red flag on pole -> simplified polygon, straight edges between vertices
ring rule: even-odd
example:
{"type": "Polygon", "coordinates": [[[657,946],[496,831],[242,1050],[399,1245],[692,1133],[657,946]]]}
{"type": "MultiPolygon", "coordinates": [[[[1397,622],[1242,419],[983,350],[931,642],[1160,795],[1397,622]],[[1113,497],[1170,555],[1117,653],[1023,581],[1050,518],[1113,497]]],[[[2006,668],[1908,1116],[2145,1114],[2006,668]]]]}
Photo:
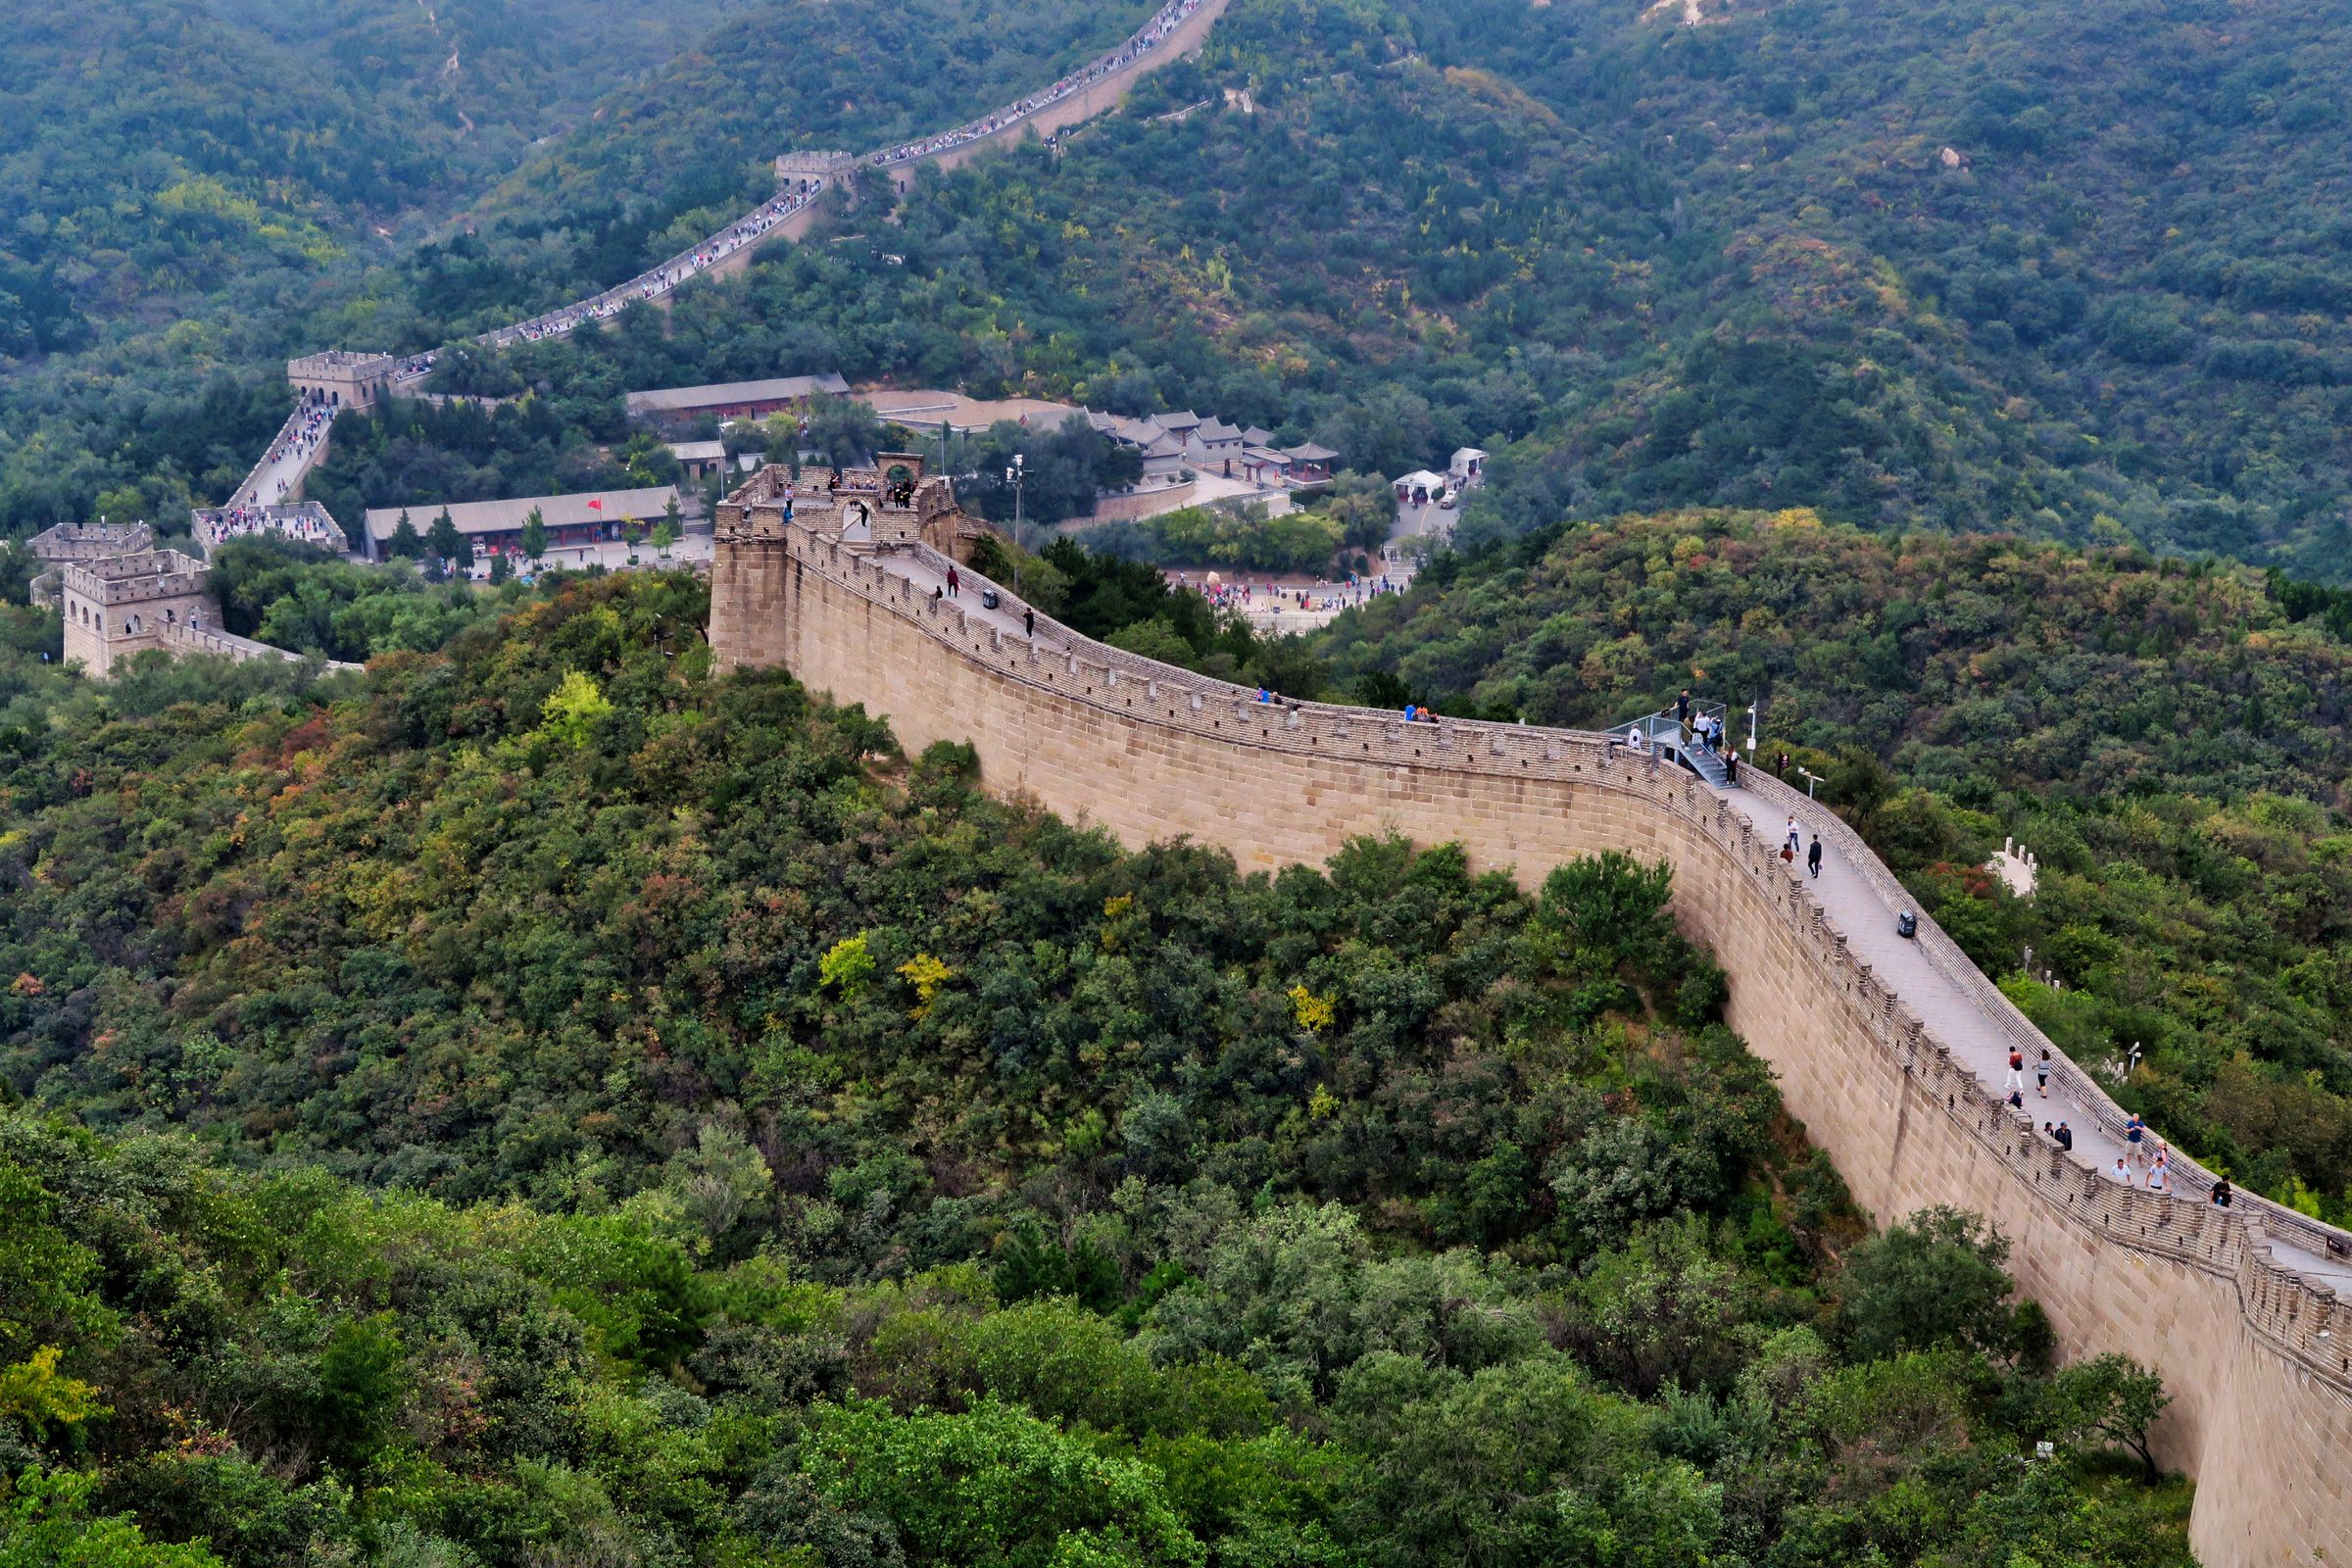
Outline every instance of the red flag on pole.
{"type": "Polygon", "coordinates": [[[590,510],[602,511],[605,503],[600,499],[593,499],[587,504],[590,510]]]}

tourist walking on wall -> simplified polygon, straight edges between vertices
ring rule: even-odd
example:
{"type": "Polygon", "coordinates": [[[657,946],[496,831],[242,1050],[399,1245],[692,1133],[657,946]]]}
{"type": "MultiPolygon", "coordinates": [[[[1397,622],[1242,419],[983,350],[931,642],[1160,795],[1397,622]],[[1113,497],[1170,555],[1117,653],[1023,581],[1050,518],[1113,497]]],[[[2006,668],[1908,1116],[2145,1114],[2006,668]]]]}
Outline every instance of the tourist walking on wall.
{"type": "Polygon", "coordinates": [[[2022,1094],[2024,1083],[2023,1071],[2024,1063],[2023,1053],[2013,1046],[2008,1053],[2005,1087],[2011,1091],[2022,1094]]]}
{"type": "Polygon", "coordinates": [[[2037,1091],[2042,1098],[2047,1098],[2047,1085],[2051,1069],[2051,1055],[2047,1047],[2041,1049],[2035,1067],[2037,1091]]]}
{"type": "Polygon", "coordinates": [[[1787,820],[1787,847],[1790,854],[1784,858],[1792,858],[1795,852],[1801,848],[1800,830],[1796,818],[1791,813],[1787,820]]]}
{"type": "Polygon", "coordinates": [[[2141,1162],[2147,1129],[2143,1120],[2134,1112],[2128,1116],[2125,1126],[2125,1136],[2130,1162],[2132,1168],[2137,1168],[2141,1162]]]}
{"type": "Polygon", "coordinates": [[[2225,1177],[2217,1179],[2210,1193],[2210,1202],[2214,1206],[2226,1209],[2232,1205],[2233,1192],[2230,1182],[2225,1177]]]}
{"type": "Polygon", "coordinates": [[[1025,635],[1034,640],[1036,620],[1035,612],[1033,608],[1025,608],[1023,615],[1025,635]]]}
{"type": "Polygon", "coordinates": [[[956,597],[959,595],[959,575],[956,567],[952,563],[947,569],[947,592],[950,597],[956,597]]]}
{"type": "Polygon", "coordinates": [[[2127,1186],[2132,1185],[2132,1176],[2124,1155],[2118,1154],[2109,1173],[2117,1181],[2127,1186]]]}
{"type": "Polygon", "coordinates": [[[1818,880],[1823,862],[1823,847],[1818,833],[1814,833],[1807,854],[1808,870],[1813,879],[1818,880]]]}

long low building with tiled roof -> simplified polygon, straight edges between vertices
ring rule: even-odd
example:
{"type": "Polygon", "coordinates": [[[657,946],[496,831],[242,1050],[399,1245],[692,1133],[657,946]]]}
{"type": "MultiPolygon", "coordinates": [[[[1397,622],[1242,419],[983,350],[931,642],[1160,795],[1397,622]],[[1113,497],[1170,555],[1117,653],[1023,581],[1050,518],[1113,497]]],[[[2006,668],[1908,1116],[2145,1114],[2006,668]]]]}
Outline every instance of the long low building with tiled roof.
{"type": "Polygon", "coordinates": [[[578,546],[620,538],[623,522],[650,527],[663,520],[671,504],[684,504],[675,485],[445,505],[430,503],[368,510],[364,523],[369,558],[382,561],[404,515],[420,539],[445,512],[456,528],[479,553],[513,553],[519,549],[520,534],[529,514],[536,508],[547,530],[550,548],[578,546]]]}
{"type": "Polygon", "coordinates": [[[624,396],[624,409],[630,417],[661,422],[690,421],[706,416],[724,418],[759,417],[805,404],[813,397],[847,395],[851,387],[839,373],[830,373],[628,392],[624,396]]]}

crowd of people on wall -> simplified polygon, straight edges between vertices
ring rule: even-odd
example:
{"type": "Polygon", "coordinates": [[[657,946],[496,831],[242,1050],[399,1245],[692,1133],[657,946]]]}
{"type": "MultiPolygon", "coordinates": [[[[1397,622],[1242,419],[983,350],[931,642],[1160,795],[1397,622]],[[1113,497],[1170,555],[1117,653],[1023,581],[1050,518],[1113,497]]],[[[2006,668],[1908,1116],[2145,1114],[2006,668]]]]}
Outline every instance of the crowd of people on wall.
{"type": "Polygon", "coordinates": [[[285,507],[240,504],[218,510],[199,510],[193,514],[193,529],[196,540],[208,558],[215,549],[234,538],[268,535],[341,552],[347,548],[345,538],[322,509],[315,505],[285,507]]]}
{"type": "Polygon", "coordinates": [[[1121,46],[1041,91],[984,117],[945,132],[902,144],[875,155],[874,162],[881,167],[893,167],[986,138],[1107,77],[1122,72],[1173,33],[1205,0],[1170,0],[1148,24],[1121,46]]]}
{"type": "Polygon", "coordinates": [[[269,504],[283,499],[295,480],[285,475],[272,476],[272,469],[289,459],[296,461],[296,477],[321,446],[337,409],[307,400],[295,409],[269,450],[231,498],[231,508],[269,504]],[[262,494],[263,486],[270,485],[270,494],[262,494]]]}
{"type": "Polygon", "coordinates": [[[1309,586],[1279,584],[1269,579],[1262,587],[1247,580],[1225,583],[1217,573],[1208,573],[1199,584],[1192,581],[1189,572],[1178,570],[1164,574],[1177,589],[1193,589],[1216,607],[1244,612],[1287,610],[1334,612],[1357,606],[1383,594],[1402,592],[1402,584],[1382,573],[1379,577],[1349,572],[1344,580],[1317,579],[1309,586]]]}
{"type": "Polygon", "coordinates": [[[824,190],[822,183],[810,190],[779,194],[724,229],[637,277],[589,299],[486,335],[480,340],[494,347],[565,335],[588,321],[611,318],[633,301],[656,299],[760,239],[777,225],[815,202],[824,190]]]}

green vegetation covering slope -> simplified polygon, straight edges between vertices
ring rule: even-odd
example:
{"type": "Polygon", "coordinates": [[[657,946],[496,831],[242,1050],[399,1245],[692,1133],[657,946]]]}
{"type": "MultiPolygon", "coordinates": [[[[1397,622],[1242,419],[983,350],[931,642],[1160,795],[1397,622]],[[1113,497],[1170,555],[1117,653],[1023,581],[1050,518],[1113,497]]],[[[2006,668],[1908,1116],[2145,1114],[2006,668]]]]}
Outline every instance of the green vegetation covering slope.
{"type": "Polygon", "coordinates": [[[1440,705],[1523,713],[1532,720],[1595,728],[1660,707],[1686,685],[1735,706],[1761,701],[1765,758],[1788,747],[1979,962],[2078,1059],[2103,1065],[2141,1046],[2147,1060],[2117,1096],[2242,1181],[2338,1220],[2351,1215],[2352,1002],[2352,837],[2343,818],[2343,726],[2352,651],[2328,623],[2342,596],[2235,569],[2193,567],[2126,550],[2085,555],[2014,538],[1877,537],[1811,517],[1694,513],[1555,528],[1471,558],[1444,560],[1411,594],[1345,616],[1320,647],[1344,685],[1381,678],[1440,705]],[[2011,836],[2041,858],[2038,893],[2020,901],[1977,868],[2011,836]]]}
{"type": "Polygon", "coordinates": [[[615,24],[611,7],[571,0],[441,0],[435,8],[399,0],[201,3],[195,0],[112,0],[104,6],[12,7],[0,21],[0,48],[12,65],[0,133],[0,203],[11,216],[0,263],[16,272],[0,319],[0,355],[13,360],[74,346],[103,322],[157,323],[234,288],[249,310],[259,291],[320,272],[368,243],[368,228],[445,213],[584,102],[669,52],[662,38],[697,32],[716,11],[715,0],[643,0],[615,24]]]}
{"type": "MultiPolygon", "coordinates": [[[[416,318],[407,325],[426,344],[492,329],[627,278],[721,228],[774,192],[775,155],[797,150],[867,151],[956,124],[1013,100],[1115,45],[1156,8],[1147,1],[906,0],[888,6],[846,7],[817,0],[792,0],[730,22],[642,84],[608,100],[588,123],[536,154],[480,204],[464,231],[418,248],[382,286],[398,292],[416,318]]],[[[764,365],[747,375],[784,373],[764,365]]]]}
{"type": "Polygon", "coordinates": [[[2163,1396],[2127,1361],[2049,1371],[2047,1327],[2010,1296],[2001,1244],[1964,1216],[1936,1212],[1865,1241],[1827,1161],[1803,1152],[1762,1069],[1718,1020],[1723,978],[1665,919],[1666,876],[1614,857],[1560,868],[1533,895],[1444,849],[1361,841],[1322,868],[1242,878],[1224,855],[1177,844],[1142,854],[980,795],[955,747],[907,762],[867,714],[821,710],[782,674],[709,677],[702,589],[685,575],[582,582],[451,642],[320,686],[276,667],[152,663],[99,691],[15,653],[0,663],[0,1074],[20,1102],[0,1112],[0,1562],[62,1540],[104,1541],[113,1563],[1038,1564],[1845,1565],[1867,1561],[2185,1565],[2182,1488],[2149,1484],[2135,1450],[2163,1396]]]}
{"type": "Polygon", "coordinates": [[[285,416],[284,359],[327,347],[419,351],[615,282],[737,216],[772,188],[772,155],[804,142],[794,125],[869,141],[979,114],[1114,42],[1148,7],[1027,6],[967,18],[957,5],[842,7],[819,0],[778,0],[737,17],[666,77],[632,78],[721,9],[713,0],[639,0],[624,9],[573,0],[367,0],[357,6],[233,4],[220,16],[191,0],[114,0],[96,9],[15,8],[0,16],[0,49],[16,68],[0,151],[0,536],[102,514],[179,524],[189,507],[225,498],[285,416]],[[519,177],[548,180],[438,243],[404,243],[481,195],[526,142],[576,124],[519,177]],[[727,126],[711,122],[753,102],[767,119],[727,126]],[[626,161],[647,136],[671,136],[637,165],[626,161]]]}
{"type": "Polygon", "coordinates": [[[2312,576],[2341,573],[2351,276],[2341,270],[2342,97],[2351,24],[2339,7],[2138,3],[2093,8],[1938,0],[1889,25],[1876,9],[1837,0],[1743,8],[1697,29],[1631,5],[1238,0],[1202,61],[1146,83],[1128,115],[1078,133],[1059,160],[1036,153],[955,172],[911,201],[888,245],[810,245],[679,327],[680,378],[726,357],[739,332],[772,365],[1085,396],[1122,411],[1190,406],[1326,441],[1368,471],[1402,472],[1468,443],[1506,446],[1480,528],[1518,531],[1571,514],[1686,504],[1803,505],[1870,525],[1995,529],[2280,561],[2312,576]]]}
{"type": "MultiPolygon", "coordinates": [[[[1937,0],[1893,26],[1848,0],[1733,9],[1696,28],[1632,6],[1506,0],[1238,0],[1203,58],[1146,82],[1130,112],[1073,136],[1066,155],[995,159],[926,185],[884,246],[861,211],[833,236],[680,306],[661,369],[673,380],[822,369],[1085,397],[1126,413],[1188,404],[1339,447],[1365,471],[1399,472],[1468,443],[1503,447],[1472,536],[1642,506],[1807,506],[1866,525],[1987,529],[2272,561],[2331,580],[2343,562],[2348,283],[2339,272],[2345,16],[2313,0],[2246,12],[2218,0],[2094,8],[1937,0]]],[[[973,8],[937,1],[914,9],[788,5],[736,18],[537,153],[459,234],[318,305],[265,266],[228,286],[268,329],[420,349],[621,276],[732,215],[764,188],[764,160],[782,146],[870,142],[933,127],[1026,89],[1117,36],[1145,8],[973,8]]],[[[212,450],[142,449],[130,412],[50,392],[42,463],[21,466],[9,517],[43,520],[127,480],[162,514],[227,471],[212,450]]],[[[72,332],[75,298],[36,257],[13,292],[29,333],[72,332]]],[[[159,367],[111,366],[140,382],[183,386],[222,352],[192,329],[159,367]]],[[[602,373],[594,349],[518,362],[533,380],[602,373]]],[[[301,131],[295,144],[409,145],[359,124],[301,131]]],[[[391,153],[339,175],[396,181],[391,153]]],[[[93,118],[78,102],[56,118],[65,136],[93,118]]]]}

